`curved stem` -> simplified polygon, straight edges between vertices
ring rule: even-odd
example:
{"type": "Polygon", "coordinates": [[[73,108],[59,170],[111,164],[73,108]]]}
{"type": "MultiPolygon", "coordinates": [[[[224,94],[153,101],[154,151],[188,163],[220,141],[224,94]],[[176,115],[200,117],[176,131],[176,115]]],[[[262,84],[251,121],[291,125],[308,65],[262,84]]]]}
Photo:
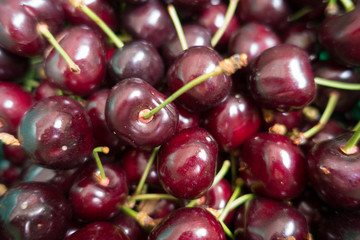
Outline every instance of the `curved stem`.
{"type": "Polygon", "coordinates": [[[296,12],[292,15],[289,17],[288,21],[293,22],[291,21],[295,21],[301,18],[312,11],[314,9],[310,7],[305,7],[296,12]]]}
{"type": "Polygon", "coordinates": [[[246,194],[238,198],[231,203],[229,207],[229,211],[233,210],[240,206],[249,200],[253,199],[255,196],[255,194],[251,193],[247,194],[246,194]]]}
{"type": "Polygon", "coordinates": [[[236,8],[238,4],[239,0],[230,0],[228,8],[226,14],[225,13],[224,23],[217,31],[214,35],[211,40],[211,43],[212,47],[215,47],[223,35],[227,28],[231,20],[234,15],[236,8]]]}
{"type": "Polygon", "coordinates": [[[139,194],[135,196],[132,196],[131,199],[133,201],[149,200],[156,199],[165,199],[178,201],[179,199],[169,194],[139,194]]]}
{"type": "Polygon", "coordinates": [[[331,92],[329,95],[329,97],[327,105],[318,123],[314,126],[302,134],[306,139],[310,138],[316,134],[323,129],[326,124],[329,120],[334,110],[339,99],[339,95],[338,92],[331,92]]]}
{"type": "Polygon", "coordinates": [[[169,4],[168,7],[168,12],[172,20],[180,42],[182,49],[183,50],[189,49],[188,48],[188,46],[186,38],[180,21],[175,8],[172,4],[169,4]]]}
{"type": "Polygon", "coordinates": [[[83,3],[82,0],[68,0],[74,7],[82,11],[83,12],[97,24],[113,42],[116,46],[117,48],[121,48],[125,45],[124,44],[117,36],[108,26],[100,17],[83,3]]]}
{"type": "Polygon", "coordinates": [[[223,221],[219,221],[223,228],[224,232],[230,239],[235,240],[235,237],[231,231],[223,221]]]}
{"type": "Polygon", "coordinates": [[[344,7],[347,12],[351,11],[355,8],[354,3],[350,0],[340,0],[344,7]]]}
{"type": "Polygon", "coordinates": [[[241,188],[243,185],[244,184],[242,180],[240,180],[237,184],[232,195],[224,208],[221,213],[218,219],[220,220],[218,221],[224,221],[226,217],[230,211],[230,206],[233,201],[238,197],[241,191],[241,188]]]}
{"type": "Polygon", "coordinates": [[[101,180],[105,180],[108,178],[106,178],[104,170],[98,154],[98,152],[105,153],[106,155],[109,151],[109,148],[107,147],[97,147],[93,149],[93,155],[95,159],[97,166],[100,172],[101,180]]]}
{"type": "MultiPolygon", "coordinates": [[[[347,142],[343,148],[341,149],[344,153],[349,155],[350,154],[359,152],[358,151],[357,144],[360,138],[360,128],[358,128],[356,132],[353,135],[347,142]]],[[[360,120],[359,122],[358,125],[360,122],[360,120]]]]}
{"type": "Polygon", "coordinates": [[[359,130],[360,128],[360,121],[354,126],[355,127],[351,130],[355,132],[359,130]]]}
{"type": "Polygon", "coordinates": [[[71,71],[75,73],[80,73],[80,69],[78,65],[73,62],[73,61],[63,48],[60,45],[51,33],[48,28],[47,24],[43,23],[39,23],[37,26],[37,31],[45,37],[50,43],[59,53],[64,59],[68,65],[71,71]]]}
{"type": "Polygon", "coordinates": [[[353,90],[355,91],[360,90],[360,83],[347,83],[335,81],[333,81],[326,79],[318,77],[315,77],[315,83],[319,85],[330,87],[338,89],[349,90],[353,90]]]}
{"type": "Polygon", "coordinates": [[[157,152],[159,151],[160,147],[155,147],[157,148],[154,148],[148,162],[146,167],[138,184],[136,189],[133,195],[134,196],[138,195],[141,192],[146,180],[148,175],[150,171],[150,169],[154,162],[156,158],[157,152]]]}

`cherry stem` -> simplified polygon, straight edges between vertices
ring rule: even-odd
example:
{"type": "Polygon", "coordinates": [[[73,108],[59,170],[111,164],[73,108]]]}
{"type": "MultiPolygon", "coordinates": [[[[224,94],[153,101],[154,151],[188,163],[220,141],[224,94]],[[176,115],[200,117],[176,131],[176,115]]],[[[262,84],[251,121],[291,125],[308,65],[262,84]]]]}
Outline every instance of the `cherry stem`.
{"type": "Polygon", "coordinates": [[[151,200],[156,199],[166,199],[171,200],[178,201],[179,199],[169,194],[139,194],[135,196],[131,196],[131,201],[151,200]]]}
{"type": "MultiPolygon", "coordinates": [[[[231,164],[229,160],[225,160],[221,168],[216,175],[213,182],[212,186],[215,186],[217,184],[224,178],[228,171],[231,166],[231,164]]],[[[191,201],[185,206],[188,207],[192,207],[196,205],[199,201],[199,199],[195,199],[191,201]]]]}
{"type": "MultiPolygon", "coordinates": [[[[357,146],[356,146],[360,138],[360,128],[358,128],[352,136],[347,142],[344,147],[341,148],[341,149],[344,153],[348,155],[356,153],[358,153],[358,149],[357,146]]],[[[356,125],[359,125],[360,124],[360,120],[359,123],[356,125]]]]}
{"type": "Polygon", "coordinates": [[[360,128],[360,121],[359,121],[352,130],[353,131],[355,132],[359,130],[360,128]]]}
{"type": "Polygon", "coordinates": [[[314,9],[310,7],[305,7],[296,12],[292,15],[289,17],[288,21],[291,22],[295,21],[301,18],[312,11],[314,9]]]}
{"type": "Polygon", "coordinates": [[[239,195],[241,191],[241,189],[244,184],[243,180],[242,179],[238,179],[238,182],[234,190],[232,195],[226,205],[223,209],[218,219],[220,221],[224,221],[230,211],[230,207],[231,203],[235,201],[235,200],[239,195]]]}
{"type": "Polygon", "coordinates": [[[141,193],[142,190],[148,175],[150,171],[151,167],[153,164],[156,158],[158,152],[160,148],[161,147],[157,147],[155,148],[154,148],[148,162],[146,167],[143,173],[135,191],[133,195],[134,196],[135,196],[141,193]]]}
{"type": "Polygon", "coordinates": [[[172,4],[169,4],[167,8],[168,10],[168,12],[172,20],[180,42],[183,51],[184,50],[188,49],[188,46],[186,38],[180,21],[175,8],[172,4]]]}
{"type": "Polygon", "coordinates": [[[97,24],[105,33],[112,41],[116,46],[117,48],[121,48],[125,45],[124,44],[120,39],[96,13],[94,12],[83,3],[82,0],[68,0],[74,7],[82,11],[83,12],[97,24]]]}
{"type": "Polygon", "coordinates": [[[12,135],[8,133],[4,132],[0,132],[0,141],[4,142],[3,143],[3,144],[8,145],[20,146],[21,145],[18,139],[17,139],[12,135]]]}
{"type": "Polygon", "coordinates": [[[307,139],[311,138],[313,136],[323,129],[326,124],[329,120],[334,110],[339,99],[339,93],[334,91],[329,94],[329,97],[327,105],[318,123],[314,126],[302,134],[307,139]]]}
{"type": "Polygon", "coordinates": [[[123,205],[121,206],[120,207],[121,212],[122,211],[129,216],[136,220],[139,224],[141,226],[145,228],[152,228],[156,225],[154,220],[144,212],[138,212],[130,208],[123,205]]]}
{"type": "Polygon", "coordinates": [[[105,173],[101,162],[98,153],[100,152],[106,154],[109,152],[109,148],[107,147],[97,147],[93,149],[93,155],[95,159],[97,166],[100,172],[101,180],[105,180],[106,181],[107,179],[105,175],[105,173]]]}
{"type": "Polygon", "coordinates": [[[252,193],[247,194],[243,195],[235,200],[230,204],[228,209],[229,211],[233,210],[237,208],[249,200],[254,199],[256,195],[252,193]]]}
{"type": "Polygon", "coordinates": [[[327,6],[326,5],[326,10],[327,14],[332,15],[333,15],[337,14],[339,9],[338,10],[337,0],[329,0],[327,6]]]}
{"type": "Polygon", "coordinates": [[[170,96],[163,102],[155,108],[143,116],[144,119],[148,119],[154,115],[168,104],[175,100],[181,95],[187,91],[203,82],[212,77],[222,74],[231,75],[237,70],[247,65],[247,54],[235,54],[229,58],[225,59],[220,62],[218,66],[216,66],[214,70],[208,73],[206,73],[194,79],[179,89],[170,96]]]}
{"type": "Polygon", "coordinates": [[[351,11],[355,8],[354,3],[350,0],[340,0],[340,1],[343,5],[345,9],[347,12],[351,11]]]}
{"type": "Polygon", "coordinates": [[[235,237],[231,231],[228,227],[223,221],[219,221],[222,226],[223,229],[225,234],[230,238],[230,239],[235,240],[235,237]]]}
{"type": "Polygon", "coordinates": [[[224,23],[217,31],[214,35],[211,40],[211,43],[212,47],[215,47],[220,40],[227,28],[231,20],[235,13],[239,0],[230,0],[224,19],[224,23]]]}
{"type": "Polygon", "coordinates": [[[63,48],[60,45],[49,30],[49,28],[47,24],[43,23],[38,23],[37,27],[37,31],[45,37],[50,43],[59,53],[64,59],[68,65],[71,71],[75,73],[80,73],[80,69],[78,65],[73,62],[73,61],[63,48]]]}
{"type": "Polygon", "coordinates": [[[330,87],[338,89],[349,90],[353,90],[355,91],[360,90],[360,83],[347,83],[336,81],[334,81],[318,77],[315,77],[315,83],[319,85],[330,87]]]}

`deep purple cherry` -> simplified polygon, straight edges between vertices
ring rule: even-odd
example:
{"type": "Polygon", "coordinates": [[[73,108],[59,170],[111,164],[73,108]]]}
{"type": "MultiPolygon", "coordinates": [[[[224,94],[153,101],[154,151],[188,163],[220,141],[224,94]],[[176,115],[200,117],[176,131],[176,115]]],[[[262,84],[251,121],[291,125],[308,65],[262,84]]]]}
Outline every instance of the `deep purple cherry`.
{"type": "Polygon", "coordinates": [[[24,76],[29,66],[29,63],[28,58],[22,57],[9,52],[6,50],[2,48],[0,48],[0,81],[13,81],[20,78],[24,76]]]}
{"type": "Polygon", "coordinates": [[[181,208],[174,211],[161,221],[151,232],[147,240],[165,239],[163,240],[201,240],[208,239],[225,240],[226,238],[223,230],[220,224],[212,214],[206,210],[202,208],[196,207],[191,208],[181,208]]]}
{"type": "Polygon", "coordinates": [[[299,127],[299,126],[302,121],[302,111],[300,110],[289,112],[281,112],[274,110],[262,109],[263,115],[263,127],[265,131],[269,130],[269,128],[274,126],[276,124],[280,124],[285,126],[287,130],[288,131],[292,131],[292,129],[299,127]]]}
{"type": "Polygon", "coordinates": [[[25,151],[23,150],[22,146],[2,144],[2,148],[3,154],[5,158],[17,166],[24,166],[24,165],[27,161],[29,158],[25,151]]]}
{"type": "Polygon", "coordinates": [[[201,128],[189,128],[181,131],[174,136],[160,148],[158,155],[157,168],[159,179],[164,189],[169,193],[179,198],[188,199],[193,199],[198,198],[206,192],[211,186],[215,176],[216,171],[217,155],[218,148],[216,142],[210,134],[210,133],[201,128]]]}
{"type": "Polygon", "coordinates": [[[110,222],[115,225],[121,228],[125,234],[129,237],[130,240],[143,240],[147,238],[147,233],[145,229],[141,227],[135,219],[124,213],[119,213],[118,215],[113,218],[110,222]]]}
{"type": "Polygon", "coordinates": [[[75,232],[65,239],[66,240],[85,240],[83,239],[92,240],[130,240],[121,228],[115,225],[108,222],[102,222],[98,221],[89,224],[75,232]]]}
{"type": "Polygon", "coordinates": [[[15,165],[11,162],[6,159],[1,159],[0,164],[0,183],[6,185],[4,186],[9,187],[13,186],[19,182],[20,182],[21,168],[15,165]]]}
{"type": "Polygon", "coordinates": [[[28,110],[23,118],[19,128],[19,140],[23,147],[34,163],[50,168],[54,168],[67,169],[77,167],[88,159],[92,151],[94,143],[92,132],[90,119],[85,110],[79,103],[69,97],[63,96],[52,96],[39,101],[28,110]]]}
{"type": "Polygon", "coordinates": [[[317,33],[314,27],[309,24],[304,23],[300,22],[296,22],[298,23],[291,24],[287,30],[283,33],[282,34],[282,38],[284,43],[291,44],[295,45],[303,49],[309,54],[315,54],[315,48],[317,39],[316,34],[317,33]]]}

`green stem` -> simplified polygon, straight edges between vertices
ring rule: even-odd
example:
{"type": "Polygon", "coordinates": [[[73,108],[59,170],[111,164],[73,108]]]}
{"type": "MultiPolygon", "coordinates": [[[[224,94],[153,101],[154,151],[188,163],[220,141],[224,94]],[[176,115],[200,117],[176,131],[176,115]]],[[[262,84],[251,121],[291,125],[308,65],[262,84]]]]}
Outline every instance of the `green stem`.
{"type": "Polygon", "coordinates": [[[229,207],[229,211],[233,210],[237,208],[249,200],[253,199],[255,196],[255,194],[251,193],[250,194],[246,194],[238,198],[231,203],[229,207]]]}
{"type": "Polygon", "coordinates": [[[360,128],[360,120],[352,130],[353,131],[355,132],[359,130],[360,128]]]}
{"type": "Polygon", "coordinates": [[[150,171],[151,167],[153,164],[156,158],[157,152],[159,151],[160,147],[155,147],[157,148],[154,148],[148,162],[146,167],[144,171],[137,187],[133,195],[134,196],[135,196],[141,193],[142,190],[148,175],[150,171]]]}
{"type": "Polygon", "coordinates": [[[301,18],[312,11],[314,9],[310,7],[305,7],[296,12],[292,15],[289,17],[289,21],[292,22],[297,20],[301,18]]]}
{"type": "Polygon", "coordinates": [[[172,20],[174,25],[180,42],[183,51],[184,50],[188,49],[188,46],[186,38],[180,21],[175,8],[172,4],[169,4],[168,7],[168,12],[172,20]]]}
{"type": "Polygon", "coordinates": [[[120,210],[129,216],[136,220],[137,220],[138,212],[130,208],[123,205],[121,205],[120,210]]]}
{"type": "Polygon", "coordinates": [[[223,221],[219,221],[223,228],[224,232],[230,239],[235,240],[235,237],[231,231],[223,221]]]}
{"type": "Polygon", "coordinates": [[[353,153],[357,153],[358,151],[357,146],[356,146],[360,138],[360,127],[352,136],[347,142],[343,148],[341,149],[344,153],[349,155],[353,153]]]}
{"type": "Polygon", "coordinates": [[[169,194],[139,194],[135,196],[133,196],[131,197],[131,201],[151,200],[156,199],[166,199],[171,200],[178,201],[179,199],[169,194]]]}
{"type": "Polygon", "coordinates": [[[230,0],[228,8],[224,18],[224,22],[223,24],[217,31],[214,35],[211,40],[211,43],[212,47],[215,47],[223,35],[227,28],[231,20],[234,15],[236,8],[238,4],[239,0],[230,0]]]}
{"type": "Polygon", "coordinates": [[[329,95],[329,97],[327,105],[318,123],[314,126],[305,132],[303,134],[304,137],[308,139],[315,135],[316,134],[321,130],[323,129],[326,124],[329,120],[334,110],[339,99],[339,93],[335,92],[331,92],[329,95]]]}
{"type": "Polygon", "coordinates": [[[319,85],[330,87],[338,89],[348,90],[352,90],[356,91],[360,90],[360,83],[347,83],[335,81],[330,80],[318,77],[315,77],[315,83],[319,85]]]}
{"type": "Polygon", "coordinates": [[[241,187],[243,186],[243,181],[239,181],[236,186],[232,195],[224,208],[221,213],[218,219],[223,222],[230,211],[230,206],[233,201],[238,197],[241,191],[241,187]]]}
{"type": "Polygon", "coordinates": [[[97,147],[93,149],[93,155],[95,159],[97,166],[100,172],[100,175],[102,180],[106,180],[108,178],[106,178],[104,170],[98,154],[99,152],[107,154],[109,152],[109,148],[107,147],[97,147]]]}
{"type": "Polygon", "coordinates": [[[74,63],[72,59],[70,57],[60,45],[51,33],[47,25],[43,23],[38,23],[37,28],[38,32],[42,34],[50,43],[58,52],[64,59],[68,65],[71,71],[75,73],[80,73],[80,69],[78,65],[74,63]]]}
{"type": "Polygon", "coordinates": [[[344,7],[347,12],[351,11],[355,8],[354,3],[350,0],[340,0],[344,7]]]}
{"type": "Polygon", "coordinates": [[[326,10],[328,14],[333,15],[337,13],[338,11],[338,9],[337,0],[329,0],[327,6],[326,5],[326,10]]]}
{"type": "Polygon", "coordinates": [[[121,48],[125,45],[124,44],[117,36],[108,26],[98,15],[89,8],[80,0],[68,0],[74,7],[82,11],[83,12],[97,24],[113,42],[116,46],[117,48],[121,48]]]}

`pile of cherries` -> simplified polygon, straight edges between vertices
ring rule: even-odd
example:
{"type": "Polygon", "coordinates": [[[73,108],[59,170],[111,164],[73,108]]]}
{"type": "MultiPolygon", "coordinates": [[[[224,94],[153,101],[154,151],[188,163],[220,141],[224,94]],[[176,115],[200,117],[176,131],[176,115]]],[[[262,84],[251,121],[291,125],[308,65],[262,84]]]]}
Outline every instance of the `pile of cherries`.
{"type": "Polygon", "coordinates": [[[315,0],[165,0],[1,0],[0,8],[0,240],[81,240],[85,239],[118,240],[220,240],[225,239],[248,240],[309,240],[360,239],[360,123],[360,12],[360,2],[348,0],[331,1],[315,0]]]}

